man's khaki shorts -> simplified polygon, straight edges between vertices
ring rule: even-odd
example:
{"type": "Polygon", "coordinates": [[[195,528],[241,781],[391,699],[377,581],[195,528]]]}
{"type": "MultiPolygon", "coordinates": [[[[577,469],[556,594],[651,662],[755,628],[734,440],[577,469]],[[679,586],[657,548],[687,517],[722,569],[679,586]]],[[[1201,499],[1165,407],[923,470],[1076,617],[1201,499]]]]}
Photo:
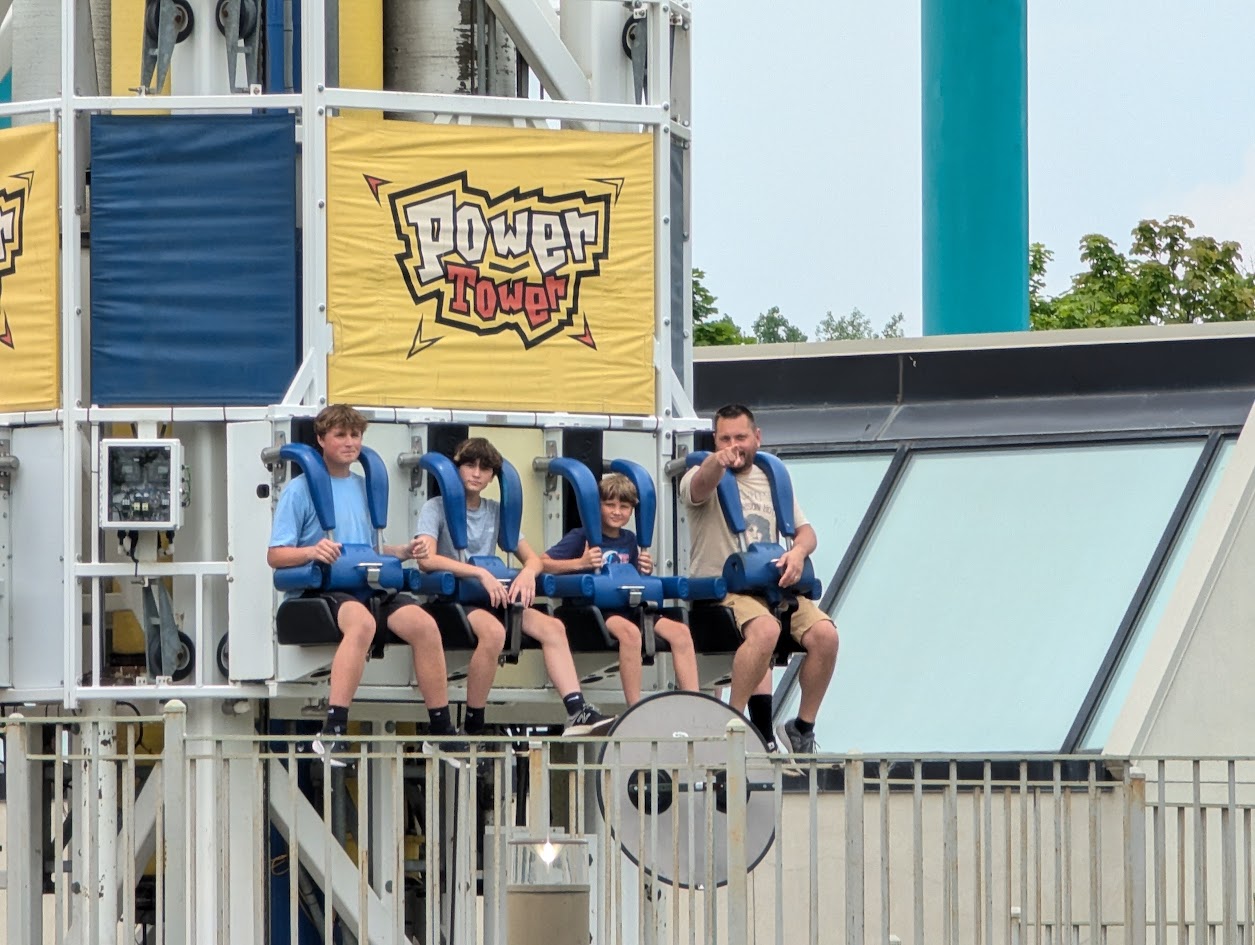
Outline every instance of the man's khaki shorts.
{"type": "MultiPolygon", "coordinates": [[[[721,603],[732,608],[738,630],[744,633],[743,628],[750,620],[762,616],[771,616],[771,610],[762,598],[730,592],[721,603]]],[[[798,598],[798,608],[791,616],[789,625],[790,633],[794,640],[801,645],[803,635],[817,622],[832,619],[809,598],[798,598]]]]}

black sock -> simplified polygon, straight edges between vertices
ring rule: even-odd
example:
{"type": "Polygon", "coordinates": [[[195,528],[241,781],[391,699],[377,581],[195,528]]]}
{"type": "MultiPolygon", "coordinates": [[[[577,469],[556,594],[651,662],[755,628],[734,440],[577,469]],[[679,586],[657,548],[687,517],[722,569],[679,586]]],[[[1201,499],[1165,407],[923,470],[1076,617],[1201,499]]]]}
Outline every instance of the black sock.
{"type": "Polygon", "coordinates": [[[563,697],[563,703],[569,716],[574,716],[584,707],[585,701],[581,691],[577,691],[563,697]]]}
{"type": "Polygon", "coordinates": [[[454,733],[454,728],[451,722],[449,705],[438,708],[428,708],[430,733],[438,735],[454,733]]]}
{"type": "Polygon", "coordinates": [[[331,705],[328,708],[325,730],[343,732],[347,729],[348,711],[348,707],[331,705]]]}
{"type": "Polygon", "coordinates": [[[486,707],[474,707],[467,705],[464,722],[464,729],[467,734],[479,734],[483,732],[485,728],[485,717],[486,707]]]}
{"type": "Polygon", "coordinates": [[[794,722],[795,726],[799,732],[804,735],[809,734],[814,731],[814,722],[803,721],[799,716],[794,722]]]}
{"type": "Polygon", "coordinates": [[[772,727],[772,696],[768,694],[754,694],[749,697],[747,705],[747,714],[751,723],[767,743],[773,742],[775,737],[772,727]]]}

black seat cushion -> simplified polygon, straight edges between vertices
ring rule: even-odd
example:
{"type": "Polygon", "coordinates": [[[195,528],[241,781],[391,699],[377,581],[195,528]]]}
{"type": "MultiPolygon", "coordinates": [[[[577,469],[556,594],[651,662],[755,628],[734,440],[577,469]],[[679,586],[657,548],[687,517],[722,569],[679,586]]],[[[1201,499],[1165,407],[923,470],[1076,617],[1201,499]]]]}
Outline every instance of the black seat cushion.
{"type": "Polygon", "coordinates": [[[276,616],[277,637],[280,644],[299,645],[334,645],[340,642],[342,635],[332,615],[329,604],[324,598],[296,598],[285,601],[279,606],[276,616]]]}
{"type": "MultiPolygon", "coordinates": [[[[689,613],[689,623],[696,652],[705,655],[733,653],[739,648],[743,638],[736,626],[732,609],[718,602],[694,602],[689,613]]],[[[774,662],[784,665],[792,654],[805,652],[804,648],[794,640],[790,633],[782,631],[775,647],[774,662]]]]}

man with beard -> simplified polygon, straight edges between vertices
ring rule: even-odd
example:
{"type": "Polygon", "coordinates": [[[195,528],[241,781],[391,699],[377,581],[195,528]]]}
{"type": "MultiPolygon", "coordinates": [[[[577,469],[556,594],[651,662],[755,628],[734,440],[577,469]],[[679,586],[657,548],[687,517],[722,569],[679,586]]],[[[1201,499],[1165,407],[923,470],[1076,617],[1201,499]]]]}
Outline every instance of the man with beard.
{"type": "MultiPolygon", "coordinates": [[[[764,522],[771,532],[759,538],[778,543],[775,511],[767,475],[753,463],[762,435],[748,406],[730,403],[716,411],[714,422],[715,450],[683,477],[679,489],[681,499],[689,509],[691,549],[690,576],[719,576],[728,557],[741,549],[720,511],[716,488],[727,469],[735,475],[745,520],[764,522]]],[[[734,657],[729,705],[740,713],[748,711],[749,719],[774,749],[775,738],[771,728],[771,659],[782,628],[764,598],[730,592],[722,603],[731,608],[743,640],[734,657]]],[[[790,634],[807,651],[799,676],[801,699],[797,716],[783,725],[780,734],[794,753],[806,754],[815,752],[814,721],[836,666],[838,634],[832,620],[809,599],[799,597],[798,608],[790,618],[790,634]]],[[[786,588],[798,582],[806,559],[817,547],[817,536],[795,501],[793,512],[796,530],[792,545],[775,563],[780,572],[779,585],[786,588]]]]}

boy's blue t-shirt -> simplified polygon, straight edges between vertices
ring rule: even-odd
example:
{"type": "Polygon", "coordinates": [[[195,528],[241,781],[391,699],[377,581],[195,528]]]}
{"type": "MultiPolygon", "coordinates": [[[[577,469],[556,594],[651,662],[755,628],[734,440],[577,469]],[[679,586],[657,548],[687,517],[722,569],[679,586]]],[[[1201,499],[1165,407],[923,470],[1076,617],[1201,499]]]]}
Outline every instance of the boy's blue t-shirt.
{"type": "MultiPolygon", "coordinates": [[[[618,563],[626,563],[636,566],[639,549],[635,534],[627,529],[621,529],[618,536],[611,538],[603,535],[603,540],[600,546],[605,564],[618,563]]],[[[590,541],[584,528],[577,527],[566,534],[547,551],[548,556],[556,560],[569,560],[581,557],[586,546],[590,541]]]]}
{"type": "MultiPolygon", "coordinates": [[[[306,476],[302,475],[293,479],[281,493],[273,518],[270,547],[306,547],[316,544],[325,534],[315,511],[306,476]]],[[[364,477],[352,472],[347,478],[331,477],[332,495],[336,523],[335,540],[343,544],[374,545],[374,529],[370,521],[364,477]]]]}
{"type": "MultiPolygon", "coordinates": [[[[467,556],[488,556],[497,555],[497,541],[499,518],[499,502],[482,497],[477,508],[467,508],[467,556]]],[[[427,500],[420,510],[415,529],[415,536],[430,536],[436,538],[437,544],[436,554],[457,560],[459,554],[454,547],[448,530],[442,495],[427,500]]]]}

